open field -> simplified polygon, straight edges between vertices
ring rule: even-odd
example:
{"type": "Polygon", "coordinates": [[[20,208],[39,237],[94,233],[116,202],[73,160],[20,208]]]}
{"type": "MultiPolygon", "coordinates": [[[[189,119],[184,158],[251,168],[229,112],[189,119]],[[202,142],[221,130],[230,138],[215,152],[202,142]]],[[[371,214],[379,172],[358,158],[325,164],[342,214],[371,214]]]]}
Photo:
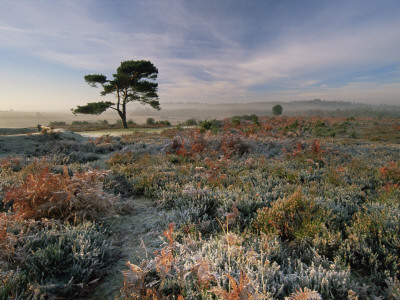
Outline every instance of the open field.
{"type": "Polygon", "coordinates": [[[238,116],[230,119],[206,121],[193,128],[155,128],[119,130],[104,129],[77,133],[64,130],[21,134],[9,129],[0,139],[0,298],[116,299],[287,299],[400,299],[400,119],[289,117],[265,117],[251,118],[238,116]]]}
{"type": "Polygon", "coordinates": [[[83,136],[94,137],[99,137],[104,135],[117,136],[129,135],[134,134],[139,132],[153,134],[159,134],[166,129],[161,127],[162,128],[136,128],[122,129],[124,128],[116,129],[105,129],[101,130],[85,131],[79,131],[78,133],[83,136]]]}

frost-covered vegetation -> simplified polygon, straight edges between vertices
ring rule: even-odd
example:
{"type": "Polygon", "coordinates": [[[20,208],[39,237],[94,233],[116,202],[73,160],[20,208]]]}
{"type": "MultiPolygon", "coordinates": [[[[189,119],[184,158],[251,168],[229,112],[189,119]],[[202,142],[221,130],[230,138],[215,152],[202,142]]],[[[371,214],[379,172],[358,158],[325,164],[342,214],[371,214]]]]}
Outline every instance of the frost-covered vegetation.
{"type": "Polygon", "coordinates": [[[0,160],[0,195],[2,211],[0,233],[0,298],[73,297],[89,295],[94,287],[101,288],[102,281],[109,275],[108,268],[118,257],[117,240],[112,240],[108,232],[113,224],[107,220],[117,214],[130,214],[136,197],[147,197],[150,205],[157,205],[160,215],[152,230],[158,231],[164,242],[156,252],[148,250],[142,261],[128,262],[123,270],[117,297],[124,299],[398,299],[400,295],[400,122],[396,119],[261,117],[251,115],[222,120],[207,120],[190,129],[167,129],[161,133],[137,133],[120,137],[107,136],[88,141],[48,137],[42,148],[26,156],[11,156],[0,160]]]}

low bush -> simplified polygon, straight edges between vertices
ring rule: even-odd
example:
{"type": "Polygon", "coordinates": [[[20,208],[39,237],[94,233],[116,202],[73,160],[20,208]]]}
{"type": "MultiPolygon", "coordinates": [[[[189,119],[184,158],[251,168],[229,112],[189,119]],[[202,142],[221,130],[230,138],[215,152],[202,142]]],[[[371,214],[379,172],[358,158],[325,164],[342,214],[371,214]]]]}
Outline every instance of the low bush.
{"type": "Polygon", "coordinates": [[[362,210],[354,215],[354,220],[352,224],[346,228],[346,233],[348,237],[341,246],[339,251],[345,262],[350,264],[351,268],[361,276],[368,279],[371,284],[381,287],[385,286],[385,282],[388,278],[393,278],[399,276],[400,272],[400,257],[399,253],[400,249],[400,238],[398,234],[400,230],[400,225],[399,208],[394,208],[388,209],[379,204],[376,204],[362,210]]]}
{"type": "Polygon", "coordinates": [[[222,122],[214,119],[215,120],[205,120],[201,122],[199,122],[200,128],[200,129],[202,132],[211,131],[215,133],[219,131],[222,126],[222,122]]]}
{"type": "Polygon", "coordinates": [[[259,210],[254,225],[256,229],[267,234],[277,234],[284,240],[300,240],[308,238],[312,238],[319,233],[324,230],[324,225],[321,220],[322,213],[313,201],[307,198],[298,190],[289,197],[281,199],[271,204],[271,207],[266,207],[259,210]]]}
{"type": "Polygon", "coordinates": [[[194,126],[198,125],[198,123],[196,119],[195,119],[192,118],[187,120],[183,123],[187,126],[194,126]]]}
{"type": "Polygon", "coordinates": [[[89,285],[94,283],[105,274],[107,266],[112,258],[112,248],[103,231],[94,224],[86,221],[78,225],[60,224],[56,222],[45,221],[37,223],[27,223],[19,225],[22,230],[19,234],[14,246],[14,252],[11,258],[18,267],[16,270],[10,270],[6,272],[0,272],[0,293],[2,299],[17,298],[46,298],[78,296],[89,285]]]}

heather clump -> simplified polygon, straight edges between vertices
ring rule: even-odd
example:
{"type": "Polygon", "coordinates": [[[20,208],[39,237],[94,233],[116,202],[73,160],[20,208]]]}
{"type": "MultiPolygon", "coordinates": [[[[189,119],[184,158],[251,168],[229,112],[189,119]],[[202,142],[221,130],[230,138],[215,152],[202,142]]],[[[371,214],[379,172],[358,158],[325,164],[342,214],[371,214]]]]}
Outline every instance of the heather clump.
{"type": "Polygon", "coordinates": [[[378,204],[365,207],[360,211],[354,215],[352,224],[346,228],[347,238],[341,246],[339,251],[344,260],[361,276],[367,277],[374,288],[385,286],[385,280],[399,276],[399,267],[400,261],[399,252],[400,238],[398,234],[400,229],[399,208],[389,208],[378,204]]]}
{"type": "Polygon", "coordinates": [[[77,225],[61,223],[45,219],[41,221],[22,221],[8,220],[6,237],[2,234],[0,245],[2,252],[1,258],[4,263],[0,267],[4,271],[0,273],[1,280],[0,293],[5,299],[19,296],[23,298],[66,296],[78,295],[83,288],[88,287],[98,281],[99,277],[103,276],[112,257],[113,250],[103,230],[93,223],[85,221],[77,225]]]}
{"type": "Polygon", "coordinates": [[[379,171],[381,178],[387,181],[395,184],[399,184],[400,182],[400,166],[398,162],[389,162],[389,163],[379,169],[379,171]]]}
{"type": "Polygon", "coordinates": [[[241,156],[249,152],[251,148],[251,143],[249,139],[242,135],[237,133],[226,132],[214,135],[209,131],[205,133],[201,131],[195,130],[183,137],[175,137],[169,146],[167,146],[166,151],[169,154],[174,154],[179,156],[198,160],[202,158],[202,155],[222,155],[226,157],[235,156],[241,156]]]}
{"type": "Polygon", "coordinates": [[[320,232],[324,231],[325,227],[322,221],[322,212],[313,201],[304,197],[298,189],[294,194],[287,198],[277,200],[276,202],[272,203],[271,207],[265,207],[259,210],[254,225],[256,229],[267,234],[277,234],[284,240],[301,240],[306,238],[311,239],[320,232]]]}
{"type": "Polygon", "coordinates": [[[251,236],[239,235],[226,230],[223,235],[206,240],[196,239],[186,236],[181,243],[176,241],[171,228],[163,233],[168,239],[160,252],[156,253],[154,258],[143,262],[140,266],[128,263],[128,270],[124,271],[125,281],[123,293],[127,299],[138,293],[142,295],[157,294],[158,297],[178,297],[191,298],[200,295],[205,299],[213,299],[214,295],[222,299],[252,299],[256,298],[281,299],[298,294],[301,289],[308,290],[325,298],[345,297],[351,288],[357,288],[356,284],[351,280],[349,271],[339,265],[329,262],[318,256],[310,264],[306,264],[297,258],[290,256],[290,252],[276,239],[265,235],[251,236]]]}

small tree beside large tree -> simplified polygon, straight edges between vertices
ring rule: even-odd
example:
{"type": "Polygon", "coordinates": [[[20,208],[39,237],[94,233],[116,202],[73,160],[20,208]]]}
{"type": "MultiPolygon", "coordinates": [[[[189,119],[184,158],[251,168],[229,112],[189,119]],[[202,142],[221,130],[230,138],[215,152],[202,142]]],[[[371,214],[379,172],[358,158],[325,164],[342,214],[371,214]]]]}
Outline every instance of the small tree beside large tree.
{"type": "Polygon", "coordinates": [[[158,85],[155,81],[157,78],[158,70],[150,61],[140,60],[136,61],[131,60],[127,61],[123,61],[117,69],[117,73],[113,75],[113,79],[108,79],[104,74],[91,74],[84,76],[85,81],[92,87],[98,87],[99,83],[104,90],[99,93],[103,96],[113,94],[116,98],[116,102],[106,101],[88,103],[82,106],[78,106],[71,111],[75,114],[94,114],[98,115],[104,112],[108,109],[112,109],[116,111],[120,117],[124,128],[128,128],[127,121],[127,103],[135,101],[144,104],[148,104],[155,109],[160,110],[160,106],[157,93],[158,85]]]}

